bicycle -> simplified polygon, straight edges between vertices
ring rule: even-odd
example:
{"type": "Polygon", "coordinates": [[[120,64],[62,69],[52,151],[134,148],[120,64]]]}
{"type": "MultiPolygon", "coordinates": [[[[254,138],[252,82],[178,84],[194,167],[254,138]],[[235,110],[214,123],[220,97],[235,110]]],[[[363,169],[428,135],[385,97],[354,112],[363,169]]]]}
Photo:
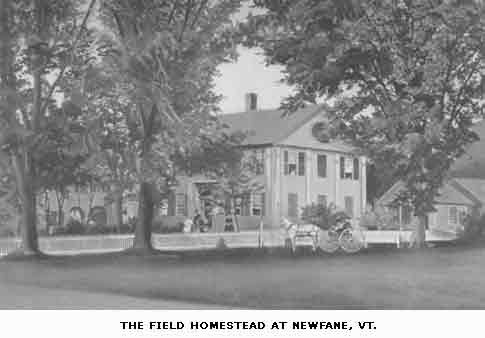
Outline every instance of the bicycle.
{"type": "Polygon", "coordinates": [[[325,252],[329,253],[333,253],[340,249],[347,253],[355,253],[361,250],[364,246],[364,237],[362,232],[358,229],[352,227],[349,222],[346,222],[332,227],[328,230],[320,235],[320,248],[325,252]]]}

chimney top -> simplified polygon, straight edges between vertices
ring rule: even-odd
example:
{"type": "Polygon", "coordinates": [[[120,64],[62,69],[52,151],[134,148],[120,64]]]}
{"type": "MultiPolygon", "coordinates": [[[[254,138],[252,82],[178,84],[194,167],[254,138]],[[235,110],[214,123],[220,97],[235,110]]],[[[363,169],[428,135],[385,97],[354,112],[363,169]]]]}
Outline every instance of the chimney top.
{"type": "Polygon", "coordinates": [[[245,96],[245,108],[246,112],[258,111],[256,110],[258,109],[257,102],[257,94],[255,93],[247,93],[245,96]]]}

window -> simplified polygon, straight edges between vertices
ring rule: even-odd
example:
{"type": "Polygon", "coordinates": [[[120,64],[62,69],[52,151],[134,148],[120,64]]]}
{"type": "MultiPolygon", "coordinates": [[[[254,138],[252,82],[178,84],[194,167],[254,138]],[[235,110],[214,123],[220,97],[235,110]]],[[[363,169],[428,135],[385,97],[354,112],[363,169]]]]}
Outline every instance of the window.
{"type": "Polygon", "coordinates": [[[249,216],[249,200],[250,196],[249,194],[245,194],[243,195],[235,198],[235,204],[234,208],[235,212],[236,215],[245,216],[249,216]]]}
{"type": "Polygon", "coordinates": [[[264,149],[258,149],[254,151],[255,165],[255,171],[256,175],[260,175],[264,174],[264,149]]]}
{"type": "Polygon", "coordinates": [[[353,162],[351,158],[346,157],[345,159],[344,157],[344,178],[347,179],[352,179],[353,171],[353,162]]]}
{"type": "Polygon", "coordinates": [[[305,153],[303,152],[298,152],[298,175],[301,176],[305,176],[305,153]]]}
{"type": "Polygon", "coordinates": [[[408,225],[412,222],[411,221],[412,210],[410,206],[408,206],[406,205],[401,207],[401,221],[403,225],[408,225]]]}
{"type": "Polygon", "coordinates": [[[244,152],[244,160],[253,167],[255,175],[260,175],[264,174],[264,149],[252,149],[244,152]]]}
{"type": "Polygon", "coordinates": [[[291,151],[286,151],[285,149],[284,154],[284,171],[285,175],[296,175],[297,173],[297,162],[296,153],[291,151]]]}
{"type": "Polygon", "coordinates": [[[353,178],[354,180],[358,180],[359,178],[359,160],[358,158],[354,158],[353,161],[353,171],[354,173],[353,178]]]}
{"type": "Polygon", "coordinates": [[[458,224],[458,210],[456,206],[451,206],[453,207],[449,207],[448,224],[454,224],[452,225],[458,224]]]}
{"type": "Polygon", "coordinates": [[[185,194],[183,193],[177,193],[175,196],[175,215],[178,216],[187,216],[187,199],[185,194]]]}
{"type": "Polygon", "coordinates": [[[163,216],[168,216],[169,214],[169,202],[168,198],[163,198],[160,203],[160,215],[163,216]]]}
{"type": "Polygon", "coordinates": [[[463,224],[466,214],[466,209],[465,207],[451,206],[448,209],[448,224],[450,225],[454,225],[463,224]]]}
{"type": "Polygon", "coordinates": [[[263,193],[254,193],[252,196],[252,215],[255,216],[264,216],[264,209],[265,205],[264,203],[265,198],[265,194],[263,193]]]}
{"type": "Polygon", "coordinates": [[[317,198],[317,204],[323,206],[327,207],[327,196],[325,195],[318,195],[317,198]]]}
{"type": "Polygon", "coordinates": [[[288,196],[288,216],[291,217],[298,217],[298,195],[295,193],[289,193],[288,196]]]}
{"type": "Polygon", "coordinates": [[[358,180],[359,178],[359,162],[358,158],[347,157],[341,156],[340,159],[340,178],[343,179],[353,179],[358,180]]]}
{"type": "Polygon", "coordinates": [[[345,212],[348,216],[353,217],[354,213],[353,197],[351,196],[345,196],[344,200],[345,204],[345,212]]]}
{"type": "Polygon", "coordinates": [[[317,155],[317,173],[318,177],[320,177],[325,178],[327,175],[327,156],[325,155],[317,155]]]}

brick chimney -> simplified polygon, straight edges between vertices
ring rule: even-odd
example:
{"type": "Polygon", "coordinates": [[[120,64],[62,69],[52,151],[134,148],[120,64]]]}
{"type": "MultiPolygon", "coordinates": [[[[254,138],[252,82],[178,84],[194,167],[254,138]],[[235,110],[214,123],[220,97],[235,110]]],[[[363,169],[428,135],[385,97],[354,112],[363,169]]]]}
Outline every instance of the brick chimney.
{"type": "Polygon", "coordinates": [[[257,94],[255,93],[247,93],[245,96],[245,111],[248,112],[256,111],[258,110],[257,101],[257,94]]]}

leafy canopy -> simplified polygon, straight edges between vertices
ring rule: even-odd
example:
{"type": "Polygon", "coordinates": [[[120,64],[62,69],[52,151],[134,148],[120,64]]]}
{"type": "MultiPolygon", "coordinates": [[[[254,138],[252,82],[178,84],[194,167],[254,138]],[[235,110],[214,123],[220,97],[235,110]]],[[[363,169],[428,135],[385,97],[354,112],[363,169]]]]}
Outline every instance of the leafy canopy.
{"type": "Polygon", "coordinates": [[[474,121],[482,117],[483,103],[483,75],[485,71],[485,9],[482,1],[452,0],[378,0],[318,0],[255,0],[253,5],[266,9],[263,14],[250,17],[245,28],[247,45],[263,48],[269,64],[285,65],[285,81],[296,88],[296,93],[284,102],[284,106],[291,109],[326,98],[336,98],[335,109],[329,113],[334,131],[339,136],[355,144],[372,159],[393,161],[397,178],[405,181],[406,191],[399,198],[414,205],[416,214],[421,215],[432,209],[432,202],[452,162],[463,153],[467,145],[478,138],[471,128],[474,121]]]}

